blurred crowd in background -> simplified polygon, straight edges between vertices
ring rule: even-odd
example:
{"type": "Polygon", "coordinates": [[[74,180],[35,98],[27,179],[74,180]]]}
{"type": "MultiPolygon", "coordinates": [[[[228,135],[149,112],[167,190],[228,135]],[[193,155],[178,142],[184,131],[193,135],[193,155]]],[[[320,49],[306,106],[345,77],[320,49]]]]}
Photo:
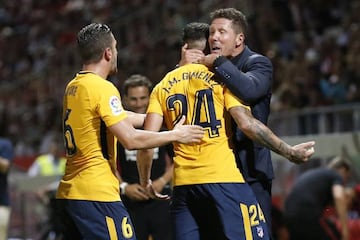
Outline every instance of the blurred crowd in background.
{"type": "Polygon", "coordinates": [[[208,21],[208,13],[217,8],[224,7],[236,7],[247,15],[249,22],[248,44],[252,49],[270,57],[274,66],[273,100],[272,104],[273,112],[329,105],[360,102],[360,2],[353,0],[271,0],[263,1],[239,0],[103,0],[2,0],[0,4],[0,135],[11,139],[15,146],[15,152],[17,156],[38,154],[42,152],[47,139],[54,134],[61,132],[62,96],[64,88],[67,83],[81,66],[75,47],[76,33],[85,25],[91,22],[100,22],[108,24],[112,29],[118,41],[119,61],[119,73],[110,79],[120,88],[122,81],[132,74],[137,73],[146,75],[155,83],[161,80],[164,74],[175,67],[180,57],[181,33],[185,24],[194,21],[208,21]]]}

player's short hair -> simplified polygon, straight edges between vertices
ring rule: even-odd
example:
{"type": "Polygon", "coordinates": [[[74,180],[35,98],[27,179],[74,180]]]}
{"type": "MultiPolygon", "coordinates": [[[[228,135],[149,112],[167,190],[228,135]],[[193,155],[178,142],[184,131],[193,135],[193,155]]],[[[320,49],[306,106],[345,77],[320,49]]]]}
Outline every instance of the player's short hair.
{"type": "Polygon", "coordinates": [[[79,53],[82,59],[84,64],[95,63],[101,60],[103,53],[105,49],[111,47],[114,40],[113,35],[110,29],[106,24],[98,23],[91,23],[80,30],[77,36],[77,42],[79,53]]]}
{"type": "Polygon", "coordinates": [[[207,52],[209,52],[209,47],[207,39],[208,39],[209,33],[209,24],[200,22],[191,22],[186,25],[183,30],[183,37],[182,35],[183,44],[188,44],[188,48],[192,49],[194,48],[198,48],[206,53],[207,52]]]}
{"type": "Polygon", "coordinates": [[[200,22],[191,22],[186,25],[183,30],[183,34],[182,39],[184,44],[189,42],[190,41],[204,40],[205,39],[207,40],[209,33],[209,24],[200,22]]]}
{"type": "Polygon", "coordinates": [[[241,32],[245,35],[246,35],[248,26],[248,24],[246,16],[240,11],[234,8],[221,8],[223,9],[218,9],[210,13],[210,21],[211,23],[214,19],[223,18],[227,19],[232,21],[233,28],[236,33],[241,33],[241,32]]]}
{"type": "Polygon", "coordinates": [[[134,74],[125,80],[123,86],[124,94],[127,95],[128,93],[129,88],[132,88],[142,86],[148,88],[149,92],[150,93],[152,89],[153,85],[151,81],[145,76],[140,74],[134,74]]]}

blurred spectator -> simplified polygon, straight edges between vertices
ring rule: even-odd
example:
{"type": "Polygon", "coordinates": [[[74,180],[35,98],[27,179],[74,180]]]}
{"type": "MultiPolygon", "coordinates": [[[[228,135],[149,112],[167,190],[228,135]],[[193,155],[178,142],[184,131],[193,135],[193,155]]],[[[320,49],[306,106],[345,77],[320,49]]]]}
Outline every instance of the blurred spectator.
{"type": "Polygon", "coordinates": [[[347,196],[345,190],[346,184],[350,177],[351,172],[349,163],[341,157],[336,157],[328,164],[328,168],[318,168],[309,170],[303,173],[296,181],[290,193],[286,198],[284,208],[284,217],[285,223],[289,232],[289,236],[291,240],[301,240],[338,239],[349,240],[349,234],[347,220],[348,213],[347,196]],[[341,227],[340,230],[323,215],[329,206],[333,206],[340,223],[341,227]]]}
{"type": "MultiPolygon", "coordinates": [[[[349,240],[357,240],[360,235],[360,184],[358,184],[353,187],[349,188],[350,199],[349,200],[349,213],[348,217],[349,235],[349,240]]],[[[341,223],[335,217],[338,229],[341,229],[341,223]]]]}
{"type": "Polygon", "coordinates": [[[12,144],[9,140],[4,138],[0,138],[0,239],[7,239],[8,227],[9,222],[10,218],[10,198],[8,184],[8,174],[14,154],[12,144]]]}
{"type": "Polygon", "coordinates": [[[325,98],[331,103],[337,104],[341,103],[345,103],[347,99],[347,91],[346,87],[344,83],[339,77],[337,74],[333,74],[327,78],[322,78],[320,81],[320,88],[325,98]]]}
{"type": "Polygon", "coordinates": [[[65,170],[66,158],[64,157],[60,147],[59,146],[59,142],[53,139],[52,139],[48,147],[48,151],[45,153],[38,156],[30,167],[28,171],[28,175],[31,177],[38,176],[61,176],[63,175],[65,170]]]}
{"type": "MultiPolygon", "coordinates": [[[[360,230],[360,195],[360,186],[359,184],[353,187],[347,187],[346,189],[346,193],[348,202],[347,202],[349,210],[348,213],[348,217],[347,221],[349,232],[349,240],[356,240],[359,238],[360,230]]],[[[340,222],[336,213],[336,209],[333,207],[328,207],[324,213],[324,217],[327,221],[331,223],[340,231],[341,231],[341,222],[340,222]]]]}
{"type": "Polygon", "coordinates": [[[56,206],[55,197],[60,178],[64,173],[65,171],[66,159],[63,152],[61,150],[60,143],[56,136],[50,136],[43,138],[48,141],[46,145],[45,141],[43,148],[47,150],[38,156],[34,161],[30,167],[27,174],[31,177],[44,176],[42,177],[57,176],[59,177],[59,179],[52,182],[44,183],[44,185],[38,188],[36,192],[37,196],[40,201],[40,205],[45,208],[43,219],[41,223],[41,229],[39,232],[39,240],[47,240],[49,236],[60,236],[61,230],[58,217],[55,212],[56,206]]]}

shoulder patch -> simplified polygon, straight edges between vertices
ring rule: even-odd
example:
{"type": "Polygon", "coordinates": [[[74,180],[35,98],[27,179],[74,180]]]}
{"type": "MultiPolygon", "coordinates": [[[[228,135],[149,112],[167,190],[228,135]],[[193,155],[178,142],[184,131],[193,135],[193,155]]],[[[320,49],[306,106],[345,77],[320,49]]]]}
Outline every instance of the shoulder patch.
{"type": "Polygon", "coordinates": [[[109,100],[109,104],[112,112],[114,115],[118,115],[123,111],[121,103],[119,97],[115,96],[111,96],[109,100]]]}

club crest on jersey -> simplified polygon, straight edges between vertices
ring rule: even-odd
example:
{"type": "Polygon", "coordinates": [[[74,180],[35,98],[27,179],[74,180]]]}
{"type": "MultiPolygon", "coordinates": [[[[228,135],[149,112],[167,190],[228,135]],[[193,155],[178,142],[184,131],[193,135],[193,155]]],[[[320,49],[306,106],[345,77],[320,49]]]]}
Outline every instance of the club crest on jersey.
{"type": "Polygon", "coordinates": [[[257,235],[261,238],[265,237],[264,236],[264,231],[262,227],[260,226],[258,227],[256,227],[257,235]]]}
{"type": "Polygon", "coordinates": [[[112,111],[112,112],[114,115],[118,115],[122,112],[122,108],[121,103],[119,97],[115,96],[111,96],[109,101],[110,107],[112,111]]]}

